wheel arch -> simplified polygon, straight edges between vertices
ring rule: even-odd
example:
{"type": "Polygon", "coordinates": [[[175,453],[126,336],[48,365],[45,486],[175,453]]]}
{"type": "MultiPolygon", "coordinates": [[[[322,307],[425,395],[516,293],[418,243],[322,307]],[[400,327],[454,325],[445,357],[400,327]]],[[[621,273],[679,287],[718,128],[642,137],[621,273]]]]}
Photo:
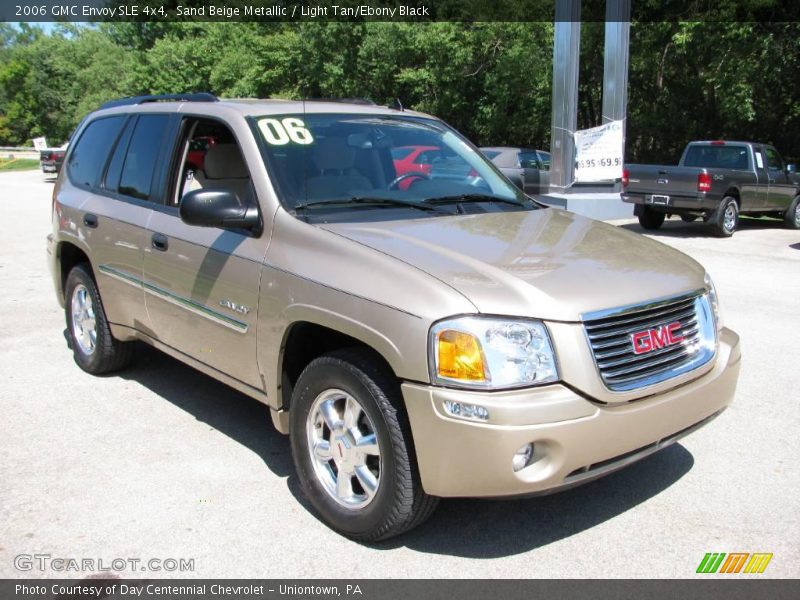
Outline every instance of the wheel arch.
{"type": "Polygon", "coordinates": [[[726,197],[731,197],[735,199],[737,205],[737,209],[741,210],[741,198],[740,191],[737,186],[732,186],[725,191],[723,195],[723,199],[726,197]]]}
{"type": "Polygon", "coordinates": [[[72,269],[79,264],[87,263],[92,278],[96,280],[92,264],[87,252],[78,245],[70,241],[62,241],[57,244],[56,249],[55,267],[57,271],[57,275],[59,284],[57,291],[62,307],[65,300],[64,293],[67,276],[72,269]]]}
{"type": "Polygon", "coordinates": [[[267,391],[267,396],[273,399],[269,404],[279,410],[288,409],[293,387],[303,369],[314,359],[327,353],[344,348],[360,348],[369,352],[374,356],[376,360],[394,376],[399,378],[403,358],[399,349],[387,336],[373,328],[344,316],[321,309],[306,308],[300,311],[294,310],[295,318],[289,319],[281,337],[280,346],[276,354],[277,362],[273,377],[273,383],[267,391]]]}

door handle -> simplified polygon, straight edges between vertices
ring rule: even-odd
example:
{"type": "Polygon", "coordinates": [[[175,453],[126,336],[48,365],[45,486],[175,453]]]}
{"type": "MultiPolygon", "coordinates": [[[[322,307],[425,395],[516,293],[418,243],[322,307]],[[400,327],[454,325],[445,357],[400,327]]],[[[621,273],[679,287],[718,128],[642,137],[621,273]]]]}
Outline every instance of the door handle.
{"type": "Polygon", "coordinates": [[[90,213],[86,213],[83,218],[83,222],[85,226],[92,228],[96,228],[98,224],[98,219],[96,215],[90,213]]]}
{"type": "Polygon", "coordinates": [[[152,246],[155,249],[161,251],[166,251],[168,248],[168,239],[165,235],[158,233],[154,233],[151,238],[152,246]]]}

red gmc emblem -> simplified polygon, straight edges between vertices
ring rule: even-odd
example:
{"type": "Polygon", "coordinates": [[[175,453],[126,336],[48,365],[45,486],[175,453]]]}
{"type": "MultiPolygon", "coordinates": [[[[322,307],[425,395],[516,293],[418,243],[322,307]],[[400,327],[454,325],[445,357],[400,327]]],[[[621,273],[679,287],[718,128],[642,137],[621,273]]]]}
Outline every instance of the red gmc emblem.
{"type": "Polygon", "coordinates": [[[634,353],[638,355],[648,353],[656,350],[662,348],[676,344],[684,340],[684,337],[675,333],[681,326],[680,322],[676,321],[656,328],[638,332],[631,334],[631,339],[634,353]]]}

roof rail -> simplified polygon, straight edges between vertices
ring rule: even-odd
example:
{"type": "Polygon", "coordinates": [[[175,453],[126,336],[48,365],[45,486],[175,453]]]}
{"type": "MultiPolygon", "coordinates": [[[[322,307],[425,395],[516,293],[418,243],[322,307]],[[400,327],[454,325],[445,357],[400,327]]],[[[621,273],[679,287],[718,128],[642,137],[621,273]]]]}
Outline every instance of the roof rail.
{"type": "Polygon", "coordinates": [[[373,106],[376,105],[374,101],[369,98],[306,98],[305,101],[316,102],[321,102],[344,103],[365,105],[369,105],[373,106]]]}
{"type": "Polygon", "coordinates": [[[146,95],[127,97],[109,101],[101,105],[99,109],[105,109],[114,107],[135,105],[154,102],[171,101],[198,102],[215,102],[219,99],[213,94],[204,92],[197,93],[177,94],[151,95],[146,95]]]}

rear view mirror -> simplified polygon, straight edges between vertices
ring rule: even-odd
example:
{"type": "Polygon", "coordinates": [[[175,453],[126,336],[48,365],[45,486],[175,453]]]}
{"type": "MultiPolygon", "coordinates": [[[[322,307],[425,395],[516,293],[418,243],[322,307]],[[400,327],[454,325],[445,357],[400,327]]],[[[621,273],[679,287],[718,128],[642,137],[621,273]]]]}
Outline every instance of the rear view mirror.
{"type": "Polygon", "coordinates": [[[181,200],[179,212],[182,220],[188,224],[207,227],[251,229],[257,236],[260,232],[260,219],[257,208],[243,205],[236,194],[228,190],[220,189],[201,189],[186,193],[181,200]]]}

